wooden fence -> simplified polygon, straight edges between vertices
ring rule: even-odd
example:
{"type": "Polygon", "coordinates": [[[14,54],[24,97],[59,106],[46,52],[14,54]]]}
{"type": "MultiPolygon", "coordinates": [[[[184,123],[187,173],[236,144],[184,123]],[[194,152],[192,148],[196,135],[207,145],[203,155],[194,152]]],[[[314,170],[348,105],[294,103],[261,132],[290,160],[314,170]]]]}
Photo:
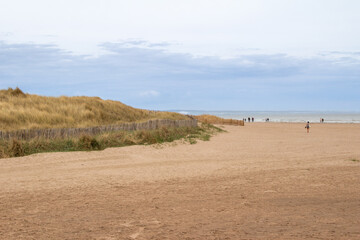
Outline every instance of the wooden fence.
{"type": "Polygon", "coordinates": [[[83,135],[90,135],[92,136],[107,132],[122,131],[149,130],[156,129],[164,127],[197,127],[197,119],[183,120],[169,120],[165,119],[163,120],[150,120],[146,122],[136,123],[125,123],[117,125],[111,125],[94,127],[84,128],[68,128],[46,129],[35,129],[21,130],[8,132],[4,132],[0,131],[0,139],[8,140],[12,138],[22,140],[27,140],[35,138],[42,138],[49,139],[62,138],[77,137],[83,135]]]}

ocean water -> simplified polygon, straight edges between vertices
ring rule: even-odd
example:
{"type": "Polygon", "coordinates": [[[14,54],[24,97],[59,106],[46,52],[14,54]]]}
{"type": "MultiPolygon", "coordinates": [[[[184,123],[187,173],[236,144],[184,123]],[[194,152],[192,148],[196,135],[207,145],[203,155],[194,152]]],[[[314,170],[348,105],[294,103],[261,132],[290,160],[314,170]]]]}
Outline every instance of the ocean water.
{"type": "Polygon", "coordinates": [[[176,110],[174,111],[182,114],[195,115],[208,114],[217,116],[222,118],[229,119],[236,119],[240,120],[244,118],[253,117],[255,122],[265,122],[265,118],[269,118],[270,122],[305,122],[309,121],[314,123],[316,122],[320,122],[320,118],[324,118],[324,123],[360,123],[360,112],[330,112],[322,111],[324,112],[310,111],[212,111],[190,110],[176,110]]]}

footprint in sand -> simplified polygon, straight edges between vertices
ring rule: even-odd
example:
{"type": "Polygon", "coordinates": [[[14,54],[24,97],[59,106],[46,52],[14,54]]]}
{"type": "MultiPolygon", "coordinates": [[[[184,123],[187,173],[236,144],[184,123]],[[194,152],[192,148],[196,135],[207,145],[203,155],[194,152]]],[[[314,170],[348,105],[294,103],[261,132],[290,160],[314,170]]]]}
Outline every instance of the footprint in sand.
{"type": "Polygon", "coordinates": [[[129,236],[130,238],[135,239],[143,232],[144,228],[142,227],[140,227],[137,232],[129,236]]]}

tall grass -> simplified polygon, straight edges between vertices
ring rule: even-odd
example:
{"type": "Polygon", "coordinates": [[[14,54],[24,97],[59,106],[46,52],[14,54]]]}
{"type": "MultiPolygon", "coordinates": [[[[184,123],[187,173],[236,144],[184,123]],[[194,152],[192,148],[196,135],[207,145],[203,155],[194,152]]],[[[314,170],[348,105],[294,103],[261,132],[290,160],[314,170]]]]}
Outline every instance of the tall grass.
{"type": "Polygon", "coordinates": [[[244,122],[243,120],[227,119],[222,118],[212,115],[207,115],[203,114],[205,115],[192,116],[195,118],[200,122],[205,123],[212,124],[216,124],[233,125],[237,125],[244,126],[244,122]]]}
{"type": "Polygon", "coordinates": [[[123,131],[106,133],[95,136],[84,135],[78,138],[58,139],[50,139],[37,138],[26,141],[12,140],[8,141],[4,140],[0,140],[0,158],[25,156],[36,153],[47,152],[83,151],[100,150],[111,147],[119,147],[133,145],[156,144],[156,143],[171,142],[183,138],[191,144],[195,143],[199,139],[205,141],[209,140],[211,135],[212,135],[223,130],[207,124],[203,124],[198,127],[162,128],[154,130],[128,131],[123,131]]]}
{"type": "MultiPolygon", "coordinates": [[[[68,128],[82,128],[105,125],[113,125],[130,122],[140,122],[157,119],[184,120],[188,120],[189,117],[176,113],[153,111],[138,109],[128,106],[118,101],[104,100],[97,97],[49,97],[27,94],[23,92],[18,88],[14,89],[10,88],[6,90],[0,90],[0,131],[13,131],[21,129],[68,128]]],[[[169,128],[163,127],[159,129],[151,130],[109,132],[94,136],[84,135],[79,137],[47,139],[39,137],[24,141],[13,139],[10,140],[0,139],[0,158],[23,156],[43,152],[76,151],[101,150],[110,147],[118,147],[139,144],[151,144],[169,142],[182,138],[191,143],[196,143],[197,139],[208,141],[211,135],[222,130],[206,123],[198,127],[185,127],[169,128]]]]}
{"type": "Polygon", "coordinates": [[[152,111],[133,108],[117,101],[106,100],[96,97],[68,97],[64,96],[58,97],[49,97],[27,94],[23,93],[19,88],[14,89],[10,88],[6,90],[0,90],[0,131],[7,131],[26,129],[55,128],[86,127],[115,124],[127,122],[136,122],[157,119],[170,119],[174,120],[189,119],[185,116],[177,113],[152,111]]]}

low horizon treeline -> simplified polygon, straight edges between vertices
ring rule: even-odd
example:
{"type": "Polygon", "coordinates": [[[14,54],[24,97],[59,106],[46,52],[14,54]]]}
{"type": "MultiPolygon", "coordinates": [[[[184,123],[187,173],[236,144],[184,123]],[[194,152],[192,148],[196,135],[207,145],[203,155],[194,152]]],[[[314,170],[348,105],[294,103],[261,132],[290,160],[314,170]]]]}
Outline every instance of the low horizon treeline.
{"type": "Polygon", "coordinates": [[[24,93],[20,88],[9,88],[6,90],[0,90],[0,131],[12,131],[22,129],[66,128],[80,128],[107,125],[113,125],[131,122],[138,122],[157,119],[183,120],[190,119],[186,116],[178,113],[170,112],[154,111],[134,108],[118,101],[104,100],[98,97],[85,97],[87,96],[71,97],[64,96],[58,97],[48,97],[24,93]]]}

